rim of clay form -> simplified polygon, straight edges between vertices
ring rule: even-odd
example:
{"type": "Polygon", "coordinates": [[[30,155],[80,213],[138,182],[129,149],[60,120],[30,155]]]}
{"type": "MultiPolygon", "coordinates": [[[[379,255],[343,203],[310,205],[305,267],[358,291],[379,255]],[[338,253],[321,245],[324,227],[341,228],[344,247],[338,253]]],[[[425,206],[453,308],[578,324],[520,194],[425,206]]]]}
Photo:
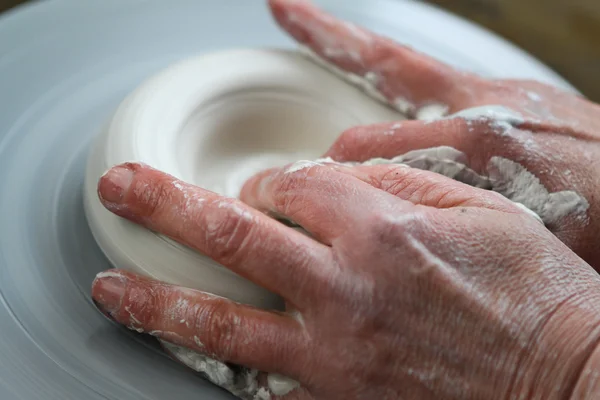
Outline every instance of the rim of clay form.
{"type": "Polygon", "coordinates": [[[185,181],[230,197],[236,197],[245,179],[265,168],[284,165],[297,160],[318,158],[333,142],[344,129],[357,125],[405,119],[403,115],[370,97],[294,51],[266,49],[242,49],[217,52],[188,59],[175,64],[143,83],[122,102],[95,143],[88,159],[84,192],[85,210],[93,234],[100,247],[113,265],[167,282],[197,289],[263,308],[282,308],[281,300],[275,295],[239,276],[208,258],[161,235],[147,230],[114,215],[102,206],[97,195],[97,182],[104,172],[114,165],[129,161],[142,162],[185,181]]]}

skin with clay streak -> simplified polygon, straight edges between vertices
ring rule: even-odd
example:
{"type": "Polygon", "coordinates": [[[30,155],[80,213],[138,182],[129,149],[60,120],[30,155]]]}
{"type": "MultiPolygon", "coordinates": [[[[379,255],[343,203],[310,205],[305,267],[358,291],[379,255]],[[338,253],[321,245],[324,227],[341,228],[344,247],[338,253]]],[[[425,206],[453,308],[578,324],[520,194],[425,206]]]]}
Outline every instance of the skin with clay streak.
{"type": "Polygon", "coordinates": [[[367,79],[380,100],[409,113],[414,120],[357,127],[344,132],[321,159],[262,172],[247,181],[238,200],[222,197],[142,164],[128,163],[114,167],[99,181],[98,193],[107,210],[187,245],[285,299],[288,312],[260,310],[200,291],[177,287],[118,270],[98,275],[91,292],[101,311],[123,325],[209,357],[197,365],[214,367],[209,373],[240,398],[293,400],[490,399],[592,399],[600,396],[600,275],[600,176],[600,107],[578,96],[536,82],[484,79],[452,68],[394,42],[332,17],[303,0],[270,0],[270,7],[277,22],[314,56],[348,74],[367,79]],[[306,229],[308,236],[269,217],[279,215],[306,229]],[[220,365],[243,367],[244,374],[232,375],[220,365]]]}

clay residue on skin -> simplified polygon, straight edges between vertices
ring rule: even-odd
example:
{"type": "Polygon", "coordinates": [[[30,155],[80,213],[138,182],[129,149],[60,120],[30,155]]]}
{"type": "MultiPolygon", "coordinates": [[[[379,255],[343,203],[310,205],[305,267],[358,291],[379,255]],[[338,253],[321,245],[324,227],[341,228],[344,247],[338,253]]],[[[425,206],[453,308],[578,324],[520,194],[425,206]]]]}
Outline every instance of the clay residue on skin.
{"type": "Polygon", "coordinates": [[[129,314],[129,322],[128,329],[134,330],[138,332],[139,333],[143,333],[144,331],[142,327],[142,323],[135,317],[131,310],[129,306],[127,306],[123,309],[129,314]]]}
{"type": "Polygon", "coordinates": [[[117,279],[121,281],[125,281],[128,279],[124,277],[122,273],[118,272],[119,271],[109,269],[109,270],[104,271],[97,274],[95,278],[96,279],[112,278],[117,279]]]}
{"type": "Polygon", "coordinates": [[[228,200],[226,201],[222,200],[217,202],[217,208],[222,209],[227,209],[231,211],[233,213],[243,218],[247,218],[251,220],[253,218],[252,217],[247,210],[240,206],[238,202],[234,200],[228,200]]]}
{"type": "Polygon", "coordinates": [[[204,345],[197,336],[193,336],[194,343],[199,347],[197,348],[203,348],[204,346],[204,345]]]}
{"type": "Polygon", "coordinates": [[[177,319],[181,316],[186,315],[187,314],[190,307],[190,303],[187,299],[183,297],[179,297],[172,307],[170,309],[168,313],[169,317],[172,321],[177,319]]]}
{"type": "Polygon", "coordinates": [[[449,107],[446,105],[437,103],[433,103],[422,107],[417,111],[415,116],[417,120],[429,121],[438,120],[445,117],[449,111],[449,107]]]}
{"type": "MultiPolygon", "coordinates": [[[[488,176],[481,175],[468,167],[468,159],[465,154],[449,146],[441,146],[431,148],[415,150],[390,159],[382,158],[374,158],[361,163],[353,162],[336,162],[330,159],[324,159],[312,164],[299,164],[304,168],[310,165],[333,163],[346,166],[392,164],[430,171],[472,186],[497,192],[510,200],[526,213],[547,225],[556,223],[561,219],[570,215],[580,216],[581,219],[586,219],[589,204],[587,200],[574,191],[565,191],[550,193],[546,187],[542,185],[538,178],[521,165],[513,161],[499,157],[492,157],[487,165],[488,176]]],[[[484,114],[503,115],[504,120],[517,121],[516,117],[510,113],[506,113],[501,109],[484,114]]],[[[295,167],[295,171],[302,168],[295,167]]]]}
{"type": "Polygon", "coordinates": [[[542,99],[542,97],[538,94],[532,91],[527,91],[526,96],[532,101],[536,102],[540,102],[542,99]]]}
{"type": "Polygon", "coordinates": [[[299,383],[291,379],[281,375],[273,373],[269,373],[267,378],[268,386],[271,392],[275,395],[279,396],[283,396],[289,393],[298,387],[299,387],[299,383]]]}
{"type": "MultiPolygon", "coordinates": [[[[373,159],[363,163],[367,165],[380,164],[404,164],[414,168],[431,171],[475,187],[492,190],[501,194],[519,206],[528,210],[528,214],[533,215],[547,225],[555,224],[561,219],[570,215],[576,215],[586,218],[586,212],[589,207],[588,201],[574,191],[565,191],[550,193],[533,174],[520,164],[501,157],[492,157],[487,167],[489,177],[481,176],[467,166],[468,161],[463,153],[451,147],[442,146],[433,148],[412,151],[392,159],[373,159]]],[[[506,114],[506,119],[513,118],[506,114]]]]}
{"type": "Polygon", "coordinates": [[[523,117],[520,113],[501,105],[488,105],[466,109],[451,115],[447,118],[462,118],[468,120],[479,120],[484,119],[498,121],[503,121],[515,125],[521,124],[525,121],[523,117]]]}
{"type": "Polygon", "coordinates": [[[441,146],[427,149],[415,150],[394,158],[390,159],[377,158],[366,161],[362,165],[393,164],[403,164],[413,168],[434,172],[475,187],[487,189],[491,188],[491,184],[487,178],[481,176],[467,166],[468,162],[467,158],[465,154],[451,147],[445,146],[441,146]]]}
{"type": "Polygon", "coordinates": [[[411,115],[415,114],[416,107],[414,103],[403,97],[396,97],[393,102],[390,103],[392,107],[393,107],[401,113],[405,115],[411,115]]]}
{"type": "Polygon", "coordinates": [[[443,119],[461,118],[469,122],[478,121],[490,121],[490,126],[500,132],[498,133],[504,133],[526,122],[522,114],[518,113],[518,112],[501,105],[488,105],[466,109],[451,115],[443,119]]]}
{"type": "Polygon", "coordinates": [[[514,202],[520,203],[539,215],[546,225],[555,224],[565,217],[571,215],[579,216],[585,219],[589,204],[587,200],[574,191],[565,191],[550,193],[540,180],[520,164],[502,157],[491,157],[487,167],[493,190],[500,193],[514,202]]]}
{"type": "Polygon", "coordinates": [[[270,395],[269,391],[262,387],[258,387],[258,370],[250,369],[240,367],[235,369],[230,367],[224,363],[189,349],[163,341],[161,341],[162,344],[171,355],[188,367],[195,371],[203,374],[210,382],[223,388],[243,400],[270,399],[270,395]]]}
{"type": "Polygon", "coordinates": [[[300,46],[300,51],[306,55],[311,60],[343,80],[360,89],[373,99],[393,108],[403,115],[411,115],[415,113],[416,108],[414,104],[407,99],[398,96],[393,102],[385,97],[379,89],[380,79],[379,75],[374,71],[369,71],[363,76],[344,71],[335,65],[321,57],[308,47],[304,46],[300,46]]]}
{"type": "Polygon", "coordinates": [[[304,160],[300,160],[292,164],[288,167],[286,169],[284,173],[288,174],[297,172],[307,168],[310,168],[316,166],[320,166],[324,165],[321,162],[317,161],[304,160]]]}
{"type": "MultiPolygon", "coordinates": [[[[328,30],[323,28],[321,23],[311,18],[307,18],[303,14],[289,11],[286,16],[289,23],[292,25],[302,26],[304,30],[311,32],[313,42],[327,55],[338,56],[343,58],[350,57],[356,60],[360,60],[360,46],[368,46],[373,43],[373,38],[361,28],[354,24],[349,22],[341,22],[347,30],[346,34],[355,40],[344,40],[343,36],[333,34],[328,30]]],[[[336,23],[340,23],[332,17],[328,15],[321,15],[320,18],[323,22],[336,23]]]]}
{"type": "Polygon", "coordinates": [[[505,106],[499,105],[487,105],[465,109],[450,115],[441,115],[435,118],[435,113],[441,111],[441,105],[425,106],[423,109],[418,111],[418,113],[423,113],[421,118],[418,119],[424,120],[426,124],[436,121],[454,119],[459,118],[465,120],[469,126],[469,131],[472,131],[472,126],[474,122],[483,122],[488,121],[490,127],[500,134],[504,134],[509,131],[527,122],[534,122],[533,120],[529,121],[520,113],[505,106]],[[426,107],[434,107],[429,109],[426,107]]]}
{"type": "Polygon", "coordinates": [[[298,311],[296,309],[295,311],[289,312],[289,315],[297,321],[299,322],[302,327],[302,328],[306,328],[306,327],[303,315],[298,311]]]}
{"type": "Polygon", "coordinates": [[[394,136],[401,127],[402,129],[402,123],[398,122],[396,122],[390,126],[390,128],[383,131],[383,135],[388,136],[394,136]]]}
{"type": "Polygon", "coordinates": [[[253,399],[254,400],[271,400],[271,396],[268,390],[264,388],[260,388],[255,395],[253,399]]]}
{"type": "Polygon", "coordinates": [[[217,385],[227,389],[234,387],[235,372],[225,364],[183,347],[174,345],[167,342],[162,342],[163,346],[180,361],[193,370],[205,374],[208,380],[217,385]]]}
{"type": "Polygon", "coordinates": [[[378,89],[379,77],[375,72],[368,72],[363,76],[361,76],[344,71],[331,63],[325,60],[308,47],[304,46],[300,46],[300,51],[304,54],[311,60],[325,69],[354,86],[359,88],[368,95],[374,99],[383,103],[389,106],[389,102],[378,89]]]}
{"type": "MultiPolygon", "coordinates": [[[[387,98],[380,90],[380,75],[375,71],[370,71],[361,76],[342,70],[331,62],[322,57],[307,46],[301,45],[299,49],[301,53],[305,54],[309,59],[350,84],[360,89],[372,98],[396,110],[401,114],[405,116],[415,116],[416,119],[425,120],[432,120],[439,119],[445,116],[450,108],[446,104],[434,103],[427,104],[419,108],[415,103],[406,97],[398,96],[392,100],[387,98]]],[[[350,59],[356,62],[362,62],[360,52],[345,50],[337,48],[333,49],[325,48],[324,53],[326,57],[337,59],[350,59]]]]}
{"type": "Polygon", "coordinates": [[[544,223],[540,216],[536,213],[523,204],[518,202],[513,202],[514,204],[526,213],[533,217],[534,218],[541,223],[544,224],[544,223]]]}
{"type": "Polygon", "coordinates": [[[410,270],[412,273],[417,274],[427,273],[431,269],[438,271],[447,276],[452,276],[451,281],[457,283],[461,283],[462,279],[455,268],[437,256],[421,241],[416,238],[412,235],[407,233],[405,236],[408,247],[412,254],[410,255],[421,262],[414,263],[414,265],[410,270]]]}
{"type": "Polygon", "coordinates": [[[197,192],[195,188],[181,181],[174,179],[171,184],[181,195],[186,202],[182,208],[182,214],[186,214],[190,212],[197,213],[201,208],[206,201],[202,194],[197,192]]]}

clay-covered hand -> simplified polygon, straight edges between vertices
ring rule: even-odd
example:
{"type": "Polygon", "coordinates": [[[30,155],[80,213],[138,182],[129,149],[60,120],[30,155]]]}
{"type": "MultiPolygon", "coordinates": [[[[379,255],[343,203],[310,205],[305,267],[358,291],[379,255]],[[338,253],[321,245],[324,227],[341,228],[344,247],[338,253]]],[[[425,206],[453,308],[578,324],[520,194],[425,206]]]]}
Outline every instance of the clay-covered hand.
{"type": "MultiPolygon", "coordinates": [[[[576,95],[533,81],[483,79],[470,73],[462,72],[385,38],[328,15],[306,1],[271,0],[270,4],[275,18],[284,29],[322,61],[373,84],[386,102],[413,118],[426,120],[358,127],[345,132],[327,155],[338,161],[363,161],[375,157],[391,158],[414,150],[446,146],[457,149],[450,161],[459,161],[490,180],[486,186],[526,205],[541,216],[549,229],[580,256],[600,271],[600,107],[576,95]]],[[[433,162],[419,164],[436,167],[433,162]]]]}
{"type": "Polygon", "coordinates": [[[99,193],[104,205],[116,214],[194,248],[285,299],[287,309],[280,312],[256,309],[205,293],[157,282],[118,270],[100,274],[93,284],[93,297],[103,311],[127,327],[194,350],[227,363],[264,371],[252,388],[237,394],[246,399],[380,400],[403,399],[567,399],[575,392],[594,391],[598,371],[585,366],[600,338],[600,277],[528,212],[494,192],[478,189],[431,172],[398,165],[346,166],[333,163],[300,162],[286,168],[267,171],[251,179],[242,190],[242,201],[224,198],[141,164],[126,164],[114,168],[99,181],[99,193]],[[281,216],[305,228],[307,235],[267,216],[281,216]],[[302,386],[286,385],[282,376],[297,382],[302,386]]]}

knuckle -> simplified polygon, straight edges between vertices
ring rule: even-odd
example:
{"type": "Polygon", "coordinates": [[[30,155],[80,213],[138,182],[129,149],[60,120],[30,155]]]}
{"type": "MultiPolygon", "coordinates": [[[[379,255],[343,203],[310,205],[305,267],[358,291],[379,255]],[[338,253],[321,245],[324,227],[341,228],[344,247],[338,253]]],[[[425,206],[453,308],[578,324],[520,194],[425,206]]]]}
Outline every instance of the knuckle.
{"type": "Polygon", "coordinates": [[[383,172],[375,182],[377,187],[390,193],[396,195],[400,193],[409,185],[410,185],[413,179],[408,176],[407,171],[413,171],[407,167],[401,166],[388,166],[383,172]]]}
{"type": "Polygon", "coordinates": [[[205,235],[206,248],[210,251],[212,257],[224,262],[232,262],[241,254],[243,254],[248,240],[252,237],[254,222],[252,217],[249,212],[241,207],[236,200],[230,199],[222,199],[214,203],[212,207],[208,207],[203,210],[203,215],[201,219],[205,235]]]}
{"type": "Polygon", "coordinates": [[[131,329],[139,330],[137,329],[151,330],[160,320],[161,308],[153,287],[145,284],[136,284],[128,287],[124,296],[120,312],[123,322],[131,329]]]}
{"type": "Polygon", "coordinates": [[[151,219],[161,214],[167,204],[171,203],[172,195],[168,187],[161,179],[148,182],[137,182],[134,188],[135,198],[140,207],[142,216],[147,217],[151,219]]]}
{"type": "Polygon", "coordinates": [[[372,146],[374,141],[379,141],[380,134],[374,136],[374,133],[384,129],[385,125],[369,125],[365,126],[358,126],[345,130],[338,138],[333,145],[329,154],[335,156],[358,157],[365,152],[368,148],[372,146]]]}
{"type": "Polygon", "coordinates": [[[344,131],[339,137],[335,144],[339,147],[343,149],[349,147],[353,147],[361,143],[361,140],[365,133],[364,128],[360,127],[354,127],[344,131]]]}
{"type": "Polygon", "coordinates": [[[388,213],[377,211],[373,212],[370,219],[369,229],[371,236],[376,238],[379,243],[389,242],[393,244],[396,243],[399,238],[405,237],[417,229],[422,212],[415,209],[413,212],[407,213],[388,213]]]}
{"type": "Polygon", "coordinates": [[[453,183],[441,183],[428,185],[424,190],[422,196],[423,202],[434,207],[443,208],[447,208],[457,206],[463,201],[462,190],[453,183]]]}
{"type": "MultiPolygon", "coordinates": [[[[293,192],[298,186],[300,177],[299,170],[294,172],[288,172],[280,173],[276,178],[273,183],[273,187],[272,187],[274,199],[282,203],[285,199],[283,196],[288,193],[293,192]]],[[[275,204],[278,205],[278,203],[275,204]]]]}
{"type": "Polygon", "coordinates": [[[241,324],[241,319],[234,311],[234,309],[230,303],[224,300],[218,301],[213,304],[198,317],[201,322],[200,328],[204,327],[204,331],[206,335],[204,341],[208,351],[216,355],[225,360],[235,359],[236,356],[237,342],[241,324]]]}
{"type": "Polygon", "coordinates": [[[435,205],[437,201],[449,188],[447,184],[430,179],[432,177],[425,173],[420,175],[422,175],[422,179],[414,179],[412,183],[413,188],[415,189],[412,194],[412,200],[416,203],[420,204],[435,205]]]}
{"type": "Polygon", "coordinates": [[[392,194],[415,204],[421,204],[434,207],[453,206],[452,199],[456,198],[455,194],[461,190],[454,181],[446,182],[426,171],[411,169],[409,175],[406,168],[399,167],[388,170],[382,177],[381,182],[381,188],[392,194]]]}
{"type": "Polygon", "coordinates": [[[311,170],[317,168],[312,166],[296,171],[282,174],[277,178],[273,188],[272,198],[275,209],[286,216],[291,217],[297,213],[303,206],[303,189],[306,185],[306,181],[312,173],[311,170]]]}
{"type": "Polygon", "coordinates": [[[424,189],[428,183],[426,179],[423,179],[423,175],[421,171],[416,170],[411,174],[401,179],[392,179],[384,181],[382,184],[385,190],[401,198],[409,201],[413,203],[419,203],[424,189]]]}

